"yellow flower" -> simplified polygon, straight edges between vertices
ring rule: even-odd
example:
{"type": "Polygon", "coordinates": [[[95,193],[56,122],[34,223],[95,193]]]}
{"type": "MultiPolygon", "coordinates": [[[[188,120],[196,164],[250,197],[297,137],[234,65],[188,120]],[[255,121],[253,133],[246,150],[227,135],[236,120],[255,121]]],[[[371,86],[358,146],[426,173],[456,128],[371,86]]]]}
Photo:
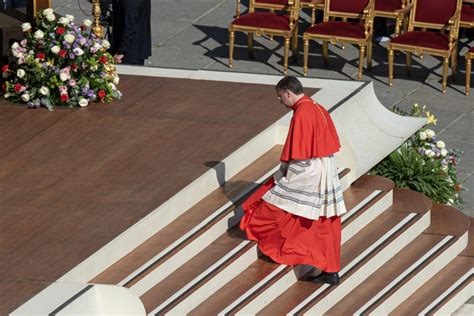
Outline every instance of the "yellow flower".
{"type": "Polygon", "coordinates": [[[432,124],[436,125],[437,124],[437,120],[435,116],[428,111],[425,112],[427,119],[427,124],[432,124]]]}

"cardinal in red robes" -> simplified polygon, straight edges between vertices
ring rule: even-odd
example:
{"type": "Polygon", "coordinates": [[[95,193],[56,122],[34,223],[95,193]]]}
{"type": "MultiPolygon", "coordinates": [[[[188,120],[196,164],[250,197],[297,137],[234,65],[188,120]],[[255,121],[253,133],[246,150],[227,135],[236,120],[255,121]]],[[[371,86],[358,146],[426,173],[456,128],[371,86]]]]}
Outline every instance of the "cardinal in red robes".
{"type": "Polygon", "coordinates": [[[281,103],[294,111],[281,157],[280,170],[243,203],[244,216],[241,221],[240,228],[245,231],[249,239],[257,241],[260,251],[277,263],[289,265],[305,264],[313,266],[323,272],[316,276],[308,277],[309,280],[320,283],[338,284],[340,265],[341,217],[346,211],[334,156],[340,150],[340,142],[333,122],[328,112],[321,106],[305,95],[300,81],[296,77],[286,76],[276,86],[276,92],[281,103]]]}

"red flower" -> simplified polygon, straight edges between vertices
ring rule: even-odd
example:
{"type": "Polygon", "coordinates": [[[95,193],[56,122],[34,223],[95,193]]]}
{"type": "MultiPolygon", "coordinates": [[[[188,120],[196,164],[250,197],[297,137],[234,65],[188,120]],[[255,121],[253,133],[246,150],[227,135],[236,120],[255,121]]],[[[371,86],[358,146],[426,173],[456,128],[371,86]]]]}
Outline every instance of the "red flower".
{"type": "Polygon", "coordinates": [[[59,54],[60,57],[63,58],[67,55],[67,52],[66,51],[61,49],[58,54],[59,54]]]}
{"type": "Polygon", "coordinates": [[[4,65],[2,68],[2,72],[5,73],[7,73],[9,70],[9,65],[4,65]]]}
{"type": "Polygon", "coordinates": [[[59,27],[56,29],[56,33],[60,35],[64,34],[65,33],[65,29],[61,27],[59,27]]]}
{"type": "Polygon", "coordinates": [[[61,94],[60,96],[61,102],[65,103],[66,102],[70,99],[69,98],[68,94],[61,94]]]}
{"type": "Polygon", "coordinates": [[[38,59],[43,60],[45,59],[45,54],[43,53],[38,53],[36,56],[38,59]]]}
{"type": "Polygon", "coordinates": [[[71,65],[71,67],[74,71],[75,70],[78,68],[77,63],[76,65],[75,63],[71,65]]]}
{"type": "Polygon", "coordinates": [[[82,31],[86,30],[86,26],[85,25],[81,25],[80,28],[82,31]]]}
{"type": "Polygon", "coordinates": [[[17,83],[16,85],[15,83],[14,90],[14,91],[18,93],[19,92],[20,92],[23,86],[19,83],[17,83]]]}
{"type": "Polygon", "coordinates": [[[2,91],[5,92],[6,90],[6,85],[4,84],[2,84],[2,91]]]}
{"type": "Polygon", "coordinates": [[[106,63],[107,61],[107,60],[106,56],[101,56],[99,59],[100,62],[102,63],[106,63]]]}
{"type": "Polygon", "coordinates": [[[102,99],[106,96],[106,92],[103,90],[99,90],[98,92],[98,96],[102,99]]]}
{"type": "Polygon", "coordinates": [[[456,192],[460,192],[461,190],[461,185],[460,184],[456,184],[455,183],[454,188],[456,192]]]}

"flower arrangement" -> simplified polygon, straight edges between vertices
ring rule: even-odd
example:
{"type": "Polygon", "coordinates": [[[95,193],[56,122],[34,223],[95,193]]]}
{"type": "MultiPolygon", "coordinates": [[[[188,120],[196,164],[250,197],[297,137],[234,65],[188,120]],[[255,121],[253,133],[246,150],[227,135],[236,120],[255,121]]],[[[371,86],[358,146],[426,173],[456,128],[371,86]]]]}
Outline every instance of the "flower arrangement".
{"type": "Polygon", "coordinates": [[[12,53],[16,61],[2,67],[2,75],[5,81],[2,87],[5,98],[17,103],[26,103],[29,107],[36,108],[43,106],[53,111],[53,106],[86,107],[92,102],[110,102],[121,97],[121,93],[116,86],[119,82],[119,78],[116,72],[113,56],[107,51],[110,47],[110,43],[106,40],[98,37],[91,31],[92,21],[85,19],[81,25],[75,25],[73,15],[66,15],[58,19],[52,9],[47,9],[38,13],[35,19],[35,28],[29,23],[23,23],[22,27],[25,37],[21,42],[15,42],[11,47],[12,53]]]}
{"type": "MultiPolygon", "coordinates": [[[[459,193],[467,189],[457,180],[456,167],[461,159],[463,152],[457,149],[448,149],[445,142],[438,139],[435,132],[425,126],[421,129],[387,157],[372,169],[371,173],[389,178],[394,181],[397,187],[408,188],[423,193],[437,203],[452,205],[462,208],[462,201],[459,193]]],[[[436,117],[428,111],[426,111],[426,105],[421,107],[415,103],[410,114],[396,107],[391,110],[398,114],[422,117],[426,114],[427,122],[427,126],[431,124],[436,125],[437,121],[436,117]]]]}

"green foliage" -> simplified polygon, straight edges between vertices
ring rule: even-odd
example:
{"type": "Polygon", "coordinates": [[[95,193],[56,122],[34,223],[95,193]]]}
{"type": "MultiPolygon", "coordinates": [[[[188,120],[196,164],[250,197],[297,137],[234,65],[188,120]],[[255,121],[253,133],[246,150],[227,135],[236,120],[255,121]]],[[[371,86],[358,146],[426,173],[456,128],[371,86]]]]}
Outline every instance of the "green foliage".
{"type": "Polygon", "coordinates": [[[424,159],[415,149],[404,144],[397,150],[393,152],[385,159],[381,162],[372,170],[372,174],[383,176],[388,178],[395,182],[396,187],[407,188],[423,193],[437,203],[448,204],[453,197],[457,193],[452,183],[441,168],[441,164],[437,160],[424,159]]]}

